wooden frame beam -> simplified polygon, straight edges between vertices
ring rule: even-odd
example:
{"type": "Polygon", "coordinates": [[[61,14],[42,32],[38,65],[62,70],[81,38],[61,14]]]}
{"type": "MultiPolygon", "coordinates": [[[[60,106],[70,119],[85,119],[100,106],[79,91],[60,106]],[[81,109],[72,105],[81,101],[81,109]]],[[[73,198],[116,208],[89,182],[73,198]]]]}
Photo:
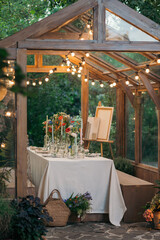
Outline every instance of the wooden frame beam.
{"type": "Polygon", "coordinates": [[[154,89],[147,77],[148,76],[146,76],[142,73],[140,71],[139,76],[140,78],[147,90],[149,94],[156,106],[159,111],[160,109],[160,96],[157,94],[156,93],[154,90],[154,89]]]}
{"type": "Polygon", "coordinates": [[[135,107],[135,97],[129,87],[126,85],[124,80],[122,80],[118,82],[118,86],[119,84],[120,86],[126,94],[133,107],[135,107]]]}
{"type": "Polygon", "coordinates": [[[134,10],[126,5],[121,3],[120,1],[114,0],[103,0],[105,6],[107,10],[114,14],[118,16],[127,22],[131,24],[142,31],[146,33],[154,38],[158,40],[160,40],[160,25],[159,25],[153,21],[139,13],[134,10]]]}
{"type": "Polygon", "coordinates": [[[70,51],[74,50],[79,51],[107,51],[112,52],[110,51],[116,52],[114,51],[121,52],[150,52],[159,52],[160,50],[160,46],[159,42],[141,42],[143,41],[137,42],[126,42],[110,41],[102,43],[99,43],[95,40],[44,40],[26,39],[28,40],[20,41],[18,43],[18,47],[20,48],[43,50],[66,50],[66,49],[70,51]]]}

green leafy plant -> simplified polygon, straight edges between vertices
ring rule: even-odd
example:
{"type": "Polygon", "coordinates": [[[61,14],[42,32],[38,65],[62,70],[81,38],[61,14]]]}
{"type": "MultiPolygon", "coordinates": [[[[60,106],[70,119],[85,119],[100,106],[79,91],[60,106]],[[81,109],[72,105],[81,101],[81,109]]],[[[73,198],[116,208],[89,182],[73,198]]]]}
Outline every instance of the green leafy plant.
{"type": "Polygon", "coordinates": [[[0,196],[7,196],[6,190],[7,188],[6,182],[9,182],[9,180],[11,172],[11,168],[5,168],[5,167],[1,169],[0,174],[0,196]]]}
{"type": "Polygon", "coordinates": [[[10,224],[12,216],[15,214],[15,210],[14,209],[11,205],[9,200],[7,200],[4,198],[0,197],[0,239],[5,239],[9,237],[10,233],[10,224]]]}
{"type": "Polygon", "coordinates": [[[64,201],[67,206],[71,211],[71,212],[75,214],[79,217],[80,217],[84,216],[87,211],[90,210],[91,206],[91,202],[92,198],[90,194],[90,193],[87,192],[83,194],[77,194],[77,195],[73,197],[73,193],[74,194],[73,192],[69,198],[64,200],[64,201]]]}
{"type": "Polygon", "coordinates": [[[16,210],[16,214],[12,217],[11,225],[12,229],[12,238],[16,240],[43,240],[42,235],[46,235],[47,229],[46,231],[45,222],[53,221],[53,220],[49,215],[47,211],[44,207],[40,202],[40,200],[38,197],[34,198],[33,196],[28,196],[24,198],[22,198],[19,200],[14,200],[12,201],[12,205],[15,209],[16,210]]]}
{"type": "Polygon", "coordinates": [[[146,221],[151,223],[153,220],[153,216],[154,212],[160,211],[160,192],[159,192],[155,194],[151,201],[152,202],[147,202],[146,206],[145,207],[146,210],[145,211],[143,215],[146,221]]]}
{"type": "Polygon", "coordinates": [[[135,175],[134,172],[134,167],[131,163],[131,161],[125,158],[119,157],[118,157],[114,159],[115,168],[118,170],[119,170],[126,173],[134,176],[135,175]]]}

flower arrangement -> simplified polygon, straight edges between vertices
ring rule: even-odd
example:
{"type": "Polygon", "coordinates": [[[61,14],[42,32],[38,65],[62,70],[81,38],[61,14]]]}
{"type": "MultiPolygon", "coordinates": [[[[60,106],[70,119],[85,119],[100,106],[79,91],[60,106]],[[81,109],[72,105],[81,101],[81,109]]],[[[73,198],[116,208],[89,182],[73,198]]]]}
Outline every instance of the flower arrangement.
{"type": "Polygon", "coordinates": [[[89,192],[87,192],[83,194],[78,194],[75,196],[72,195],[74,194],[73,192],[69,198],[64,200],[64,201],[67,206],[71,211],[71,212],[75,214],[79,217],[81,217],[85,215],[85,213],[91,209],[91,202],[92,198],[89,192]]]}
{"type": "Polygon", "coordinates": [[[146,209],[143,215],[146,221],[148,222],[152,222],[154,217],[154,212],[160,211],[160,192],[159,192],[155,194],[151,201],[152,202],[148,202],[145,207],[146,209]]]}

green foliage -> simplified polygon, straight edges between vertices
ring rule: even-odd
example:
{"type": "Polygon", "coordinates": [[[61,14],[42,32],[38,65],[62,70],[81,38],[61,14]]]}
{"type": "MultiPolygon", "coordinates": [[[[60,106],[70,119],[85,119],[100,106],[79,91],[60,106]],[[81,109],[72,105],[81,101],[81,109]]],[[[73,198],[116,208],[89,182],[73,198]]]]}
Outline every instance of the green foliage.
{"type": "Polygon", "coordinates": [[[10,234],[10,224],[12,216],[16,213],[15,212],[14,208],[11,207],[10,201],[1,197],[0,198],[0,238],[1,240],[4,239],[9,238],[10,234]]]}
{"type": "Polygon", "coordinates": [[[91,204],[90,202],[92,199],[91,195],[87,192],[83,194],[77,194],[77,195],[73,197],[73,192],[71,195],[68,199],[64,200],[64,201],[67,206],[71,211],[71,212],[76,214],[76,215],[81,217],[82,216],[86,213],[86,211],[90,209],[91,204]]]}
{"type": "Polygon", "coordinates": [[[20,199],[20,201],[17,200],[13,200],[12,203],[13,208],[16,209],[16,213],[13,215],[11,223],[12,231],[12,238],[16,240],[42,240],[42,236],[46,235],[47,230],[46,229],[45,225],[45,221],[49,222],[54,220],[49,216],[47,211],[40,202],[40,200],[38,197],[34,198],[33,196],[28,196],[25,198],[20,199]]]}
{"type": "Polygon", "coordinates": [[[114,159],[115,168],[118,170],[119,170],[126,173],[134,176],[134,167],[131,163],[130,160],[126,159],[127,158],[117,157],[118,158],[114,159]]]}
{"type": "Polygon", "coordinates": [[[11,173],[11,169],[7,168],[1,168],[0,171],[0,196],[7,196],[6,190],[7,188],[6,182],[9,182],[9,180],[11,173]]]}

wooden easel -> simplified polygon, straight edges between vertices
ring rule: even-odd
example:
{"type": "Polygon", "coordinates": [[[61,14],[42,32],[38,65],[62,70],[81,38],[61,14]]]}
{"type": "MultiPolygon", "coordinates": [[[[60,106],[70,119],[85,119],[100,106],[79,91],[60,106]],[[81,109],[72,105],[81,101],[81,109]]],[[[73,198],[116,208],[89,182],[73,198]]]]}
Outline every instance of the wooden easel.
{"type": "MultiPolygon", "coordinates": [[[[87,148],[89,149],[90,145],[90,142],[93,141],[100,142],[101,150],[101,157],[103,157],[103,143],[108,143],[109,145],[110,150],[112,158],[113,159],[114,159],[112,147],[111,144],[115,141],[111,140],[99,139],[94,140],[86,139],[86,138],[83,140],[88,142],[87,148]]],[[[101,102],[100,103],[99,101],[98,106],[101,107],[101,102]]]]}

